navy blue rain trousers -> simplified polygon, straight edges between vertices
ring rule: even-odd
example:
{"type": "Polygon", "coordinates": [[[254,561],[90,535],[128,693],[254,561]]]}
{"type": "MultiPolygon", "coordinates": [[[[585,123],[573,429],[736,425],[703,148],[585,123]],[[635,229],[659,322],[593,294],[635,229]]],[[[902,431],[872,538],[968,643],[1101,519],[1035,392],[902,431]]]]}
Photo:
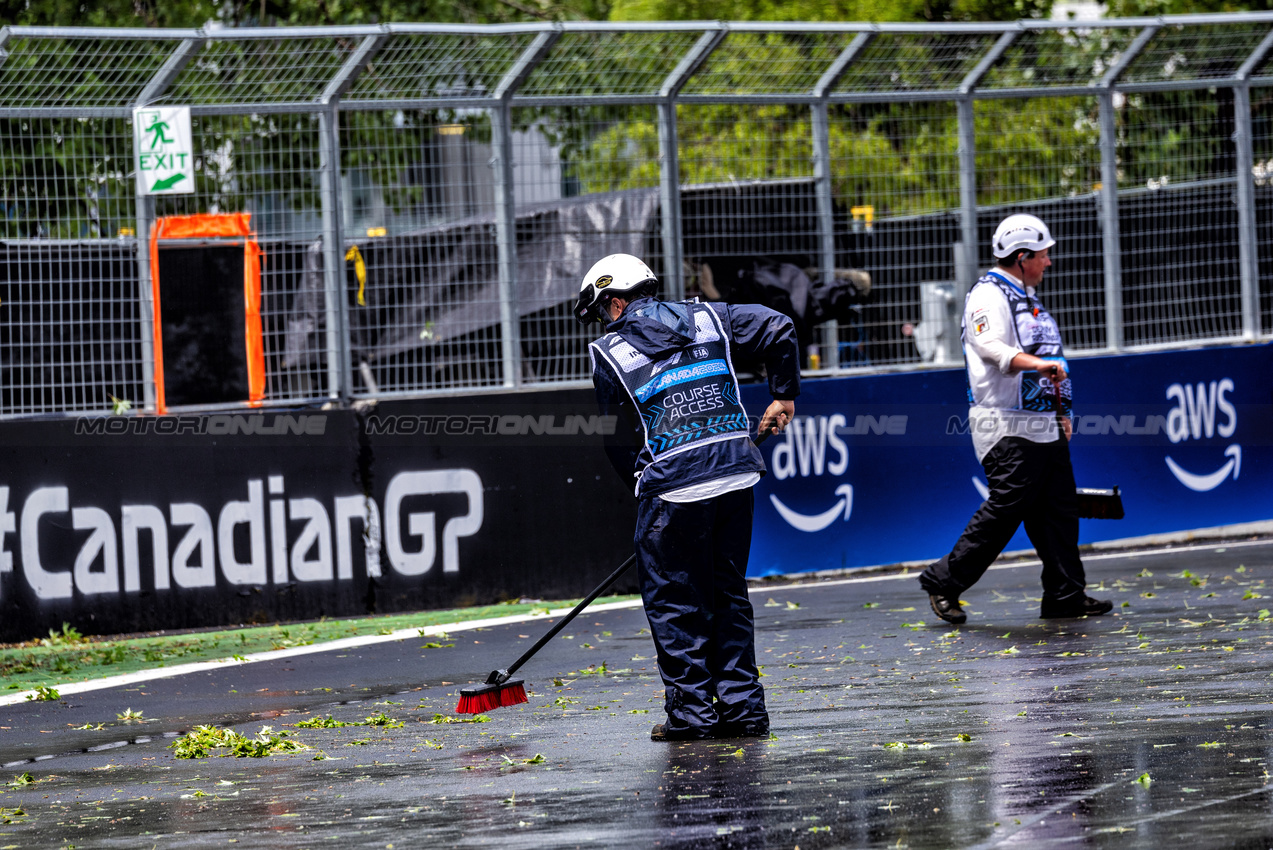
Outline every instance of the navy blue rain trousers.
{"type": "Polygon", "coordinates": [[[673,503],[654,496],[639,499],[635,538],[640,585],[658,657],[658,666],[665,685],[668,730],[693,728],[708,736],[718,724],[755,724],[768,729],[768,718],[755,660],[753,616],[745,575],[752,533],[753,493],[747,488],[696,502],[673,503]]]}

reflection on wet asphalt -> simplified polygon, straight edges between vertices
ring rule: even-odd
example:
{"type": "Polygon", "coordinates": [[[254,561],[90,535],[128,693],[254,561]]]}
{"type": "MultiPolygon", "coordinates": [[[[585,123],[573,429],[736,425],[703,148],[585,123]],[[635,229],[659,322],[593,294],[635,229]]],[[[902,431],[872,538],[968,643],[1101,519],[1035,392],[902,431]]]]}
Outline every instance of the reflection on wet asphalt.
{"type": "Polygon", "coordinates": [[[754,590],[760,656],[775,733],[772,739],[657,744],[647,738],[663,699],[641,610],[585,613],[525,668],[530,704],[492,711],[487,722],[454,722],[455,688],[510,662],[546,628],[546,621],[452,634],[440,648],[423,648],[427,638],[251,665],[0,710],[0,847],[432,847],[1052,847],[1270,846],[1273,842],[1269,684],[1273,671],[1273,541],[1147,554],[1088,557],[1092,594],[1116,601],[1115,615],[1084,620],[1038,621],[1038,566],[993,570],[965,598],[970,623],[955,629],[935,620],[913,576],[797,587],[771,582],[754,590]],[[167,745],[197,724],[223,724],[249,736],[266,726],[289,731],[309,749],[263,758],[176,760],[167,745]],[[380,713],[406,723],[401,727],[295,728],[307,716],[357,723],[380,713]],[[124,723],[125,708],[142,713],[145,723],[124,723]]]}

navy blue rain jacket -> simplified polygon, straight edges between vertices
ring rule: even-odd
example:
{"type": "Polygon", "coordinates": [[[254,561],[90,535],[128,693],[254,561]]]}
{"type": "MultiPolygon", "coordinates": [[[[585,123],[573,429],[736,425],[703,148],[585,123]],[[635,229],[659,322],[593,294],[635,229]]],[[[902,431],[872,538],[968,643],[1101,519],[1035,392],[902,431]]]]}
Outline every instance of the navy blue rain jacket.
{"type": "MultiPolygon", "coordinates": [[[[629,484],[639,477],[639,497],[645,497],[743,472],[765,472],[763,458],[751,439],[734,439],[717,442],[667,458],[642,471],[635,468],[644,440],[644,430],[631,398],[610,365],[598,357],[593,377],[600,414],[617,416],[615,432],[606,438],[606,452],[614,468],[629,484]]],[[[705,305],[714,310],[723,323],[733,364],[764,364],[772,398],[786,400],[798,397],[800,372],[799,351],[794,325],[789,317],[760,305],[732,305],[710,302],[705,305]]],[[[661,361],[694,342],[694,330],[685,307],[677,302],[663,302],[647,297],[634,300],[605,330],[617,334],[651,360],[661,361]]]]}

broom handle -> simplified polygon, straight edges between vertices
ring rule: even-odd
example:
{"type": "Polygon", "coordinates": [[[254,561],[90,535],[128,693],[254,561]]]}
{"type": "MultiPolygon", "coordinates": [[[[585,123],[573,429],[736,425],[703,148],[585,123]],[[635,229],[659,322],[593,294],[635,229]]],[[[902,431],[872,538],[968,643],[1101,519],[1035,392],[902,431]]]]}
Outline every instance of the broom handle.
{"type": "Polygon", "coordinates": [[[540,650],[584,609],[603,593],[624,573],[635,563],[637,555],[633,554],[585,598],[581,601],[566,615],[555,624],[529,649],[510,666],[504,671],[505,679],[517,671],[520,667],[540,650]]]}
{"type": "Polygon", "coordinates": [[[1052,398],[1056,421],[1058,426],[1062,431],[1063,437],[1063,417],[1060,393],[1060,384],[1056,379],[1057,369],[1055,365],[1050,368],[1051,380],[1053,388],[1052,398]]]}
{"type": "MultiPolygon", "coordinates": [[[[582,611],[619,579],[637,561],[635,553],[627,559],[585,598],[578,603],[573,609],[556,623],[531,647],[510,666],[501,672],[501,681],[505,681],[515,673],[520,667],[540,650],[582,611]]],[[[759,435],[754,441],[757,447],[768,438],[772,432],[767,431],[759,435]]]]}

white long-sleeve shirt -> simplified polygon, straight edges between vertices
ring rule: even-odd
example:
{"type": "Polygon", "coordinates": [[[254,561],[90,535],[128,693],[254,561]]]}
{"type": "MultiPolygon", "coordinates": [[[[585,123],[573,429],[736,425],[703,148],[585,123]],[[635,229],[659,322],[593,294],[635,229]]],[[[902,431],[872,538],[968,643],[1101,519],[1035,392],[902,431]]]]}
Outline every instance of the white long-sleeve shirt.
{"type": "Polygon", "coordinates": [[[1015,436],[1042,443],[1058,440],[1058,428],[1054,412],[1021,409],[1022,372],[1011,372],[1011,361],[1027,347],[1054,347],[1060,353],[1060,337],[1054,321],[1046,312],[1014,311],[1003,291],[990,275],[997,276],[1024,299],[1033,302],[1034,287],[1025,287],[1019,279],[999,267],[981,279],[971,290],[965,303],[963,343],[971,403],[969,421],[975,453],[979,461],[1005,436],[1015,436]]]}

